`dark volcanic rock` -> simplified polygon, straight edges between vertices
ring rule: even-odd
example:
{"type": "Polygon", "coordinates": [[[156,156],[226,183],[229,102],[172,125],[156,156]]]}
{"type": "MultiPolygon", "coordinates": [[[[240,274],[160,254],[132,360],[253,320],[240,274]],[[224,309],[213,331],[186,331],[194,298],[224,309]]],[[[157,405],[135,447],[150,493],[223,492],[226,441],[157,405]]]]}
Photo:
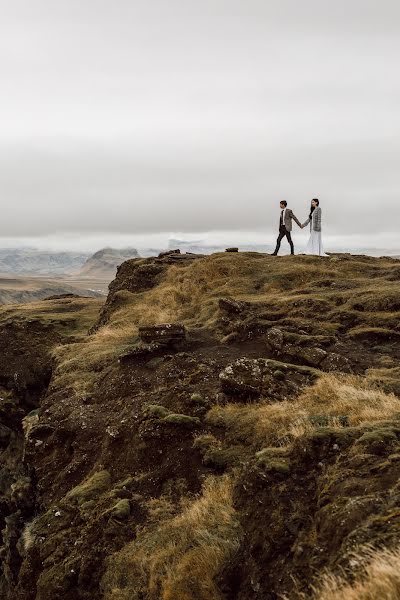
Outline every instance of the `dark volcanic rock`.
{"type": "Polygon", "coordinates": [[[279,328],[273,327],[268,331],[266,335],[266,339],[268,343],[271,347],[273,349],[279,351],[281,350],[284,342],[284,336],[283,332],[279,328]]]}
{"type": "Polygon", "coordinates": [[[299,352],[299,356],[307,365],[318,367],[322,362],[328,356],[327,352],[320,348],[313,348],[302,348],[299,352]]]}
{"type": "Polygon", "coordinates": [[[158,258],[162,258],[167,256],[176,255],[180,255],[181,253],[180,249],[173,249],[175,250],[170,250],[163,252],[159,253],[158,258]]]}
{"type": "Polygon", "coordinates": [[[351,364],[349,359],[339,354],[333,353],[329,353],[325,359],[321,363],[321,368],[327,371],[335,371],[349,373],[352,371],[351,364]]]}
{"type": "Polygon", "coordinates": [[[167,323],[156,325],[139,327],[139,337],[146,343],[151,344],[155,343],[160,344],[168,344],[179,341],[184,340],[186,336],[186,331],[183,325],[172,323],[167,323]]]}
{"type": "Polygon", "coordinates": [[[218,300],[220,309],[228,314],[238,314],[242,312],[246,307],[246,303],[229,298],[221,298],[218,300]]]}

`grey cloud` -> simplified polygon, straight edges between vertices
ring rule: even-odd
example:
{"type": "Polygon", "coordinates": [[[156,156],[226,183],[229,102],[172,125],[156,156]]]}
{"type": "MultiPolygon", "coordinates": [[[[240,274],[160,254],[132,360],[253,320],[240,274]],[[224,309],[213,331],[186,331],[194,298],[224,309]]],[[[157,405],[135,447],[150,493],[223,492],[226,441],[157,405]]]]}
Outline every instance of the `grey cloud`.
{"type": "Polygon", "coordinates": [[[15,236],[47,235],[53,232],[105,231],[127,233],[250,229],[275,227],[277,201],[285,196],[296,210],[306,212],[310,198],[318,195],[323,205],[325,225],[333,235],[355,233],[379,234],[399,231],[400,80],[397,61],[400,54],[400,5],[397,1],[353,0],[333,2],[320,1],[208,0],[201,2],[150,0],[71,0],[64,2],[17,0],[11,3],[0,0],[0,80],[5,91],[0,100],[0,199],[5,209],[0,225],[0,234],[15,236]],[[383,205],[391,219],[381,218],[383,205]]]}

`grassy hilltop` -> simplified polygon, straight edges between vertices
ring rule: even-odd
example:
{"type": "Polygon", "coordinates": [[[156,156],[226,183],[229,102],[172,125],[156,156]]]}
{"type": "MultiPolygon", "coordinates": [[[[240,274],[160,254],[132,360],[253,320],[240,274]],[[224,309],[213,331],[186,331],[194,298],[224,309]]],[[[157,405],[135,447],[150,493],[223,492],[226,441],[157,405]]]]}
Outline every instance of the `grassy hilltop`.
{"type": "Polygon", "coordinates": [[[334,255],[328,258],[298,256],[277,258],[255,253],[223,253],[206,256],[168,254],[159,258],[129,260],[120,267],[105,304],[93,299],[60,298],[30,305],[0,307],[0,385],[4,387],[0,405],[0,513],[2,524],[0,597],[25,600],[88,599],[125,600],[267,600],[311,598],[315,600],[395,600],[400,590],[400,320],[400,263],[394,259],[334,255]],[[158,327],[170,323],[181,327],[158,327]]]}

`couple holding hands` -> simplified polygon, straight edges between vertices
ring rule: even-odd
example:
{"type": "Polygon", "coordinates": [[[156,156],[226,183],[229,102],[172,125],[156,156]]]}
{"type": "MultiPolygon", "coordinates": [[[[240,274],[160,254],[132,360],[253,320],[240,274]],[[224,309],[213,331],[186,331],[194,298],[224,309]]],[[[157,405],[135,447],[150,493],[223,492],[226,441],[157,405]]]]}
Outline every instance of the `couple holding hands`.
{"type": "Polygon", "coordinates": [[[280,216],[279,235],[277,241],[275,250],[272,255],[276,256],[279,251],[282,239],[286,237],[289,243],[291,250],[291,254],[294,255],[294,247],[291,235],[293,219],[301,229],[310,224],[311,235],[306,248],[303,254],[322,256],[327,256],[323,249],[321,234],[322,211],[318,199],[311,200],[311,207],[308,219],[302,225],[299,221],[291,209],[287,207],[287,203],[284,199],[280,203],[281,214],[280,216]]]}

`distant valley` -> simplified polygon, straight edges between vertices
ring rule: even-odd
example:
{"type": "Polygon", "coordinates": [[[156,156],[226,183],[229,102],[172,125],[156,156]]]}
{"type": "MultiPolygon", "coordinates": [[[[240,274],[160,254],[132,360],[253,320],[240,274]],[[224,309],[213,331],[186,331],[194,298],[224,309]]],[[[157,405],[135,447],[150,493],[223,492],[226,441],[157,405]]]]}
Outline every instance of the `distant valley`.
{"type": "Polygon", "coordinates": [[[118,266],[129,258],[135,258],[139,256],[137,250],[132,248],[119,249],[107,248],[101,250],[92,255],[83,253],[43,251],[28,248],[0,249],[0,304],[26,303],[41,300],[53,296],[68,294],[90,297],[101,297],[107,295],[108,285],[115,276],[118,266]]]}
{"type": "Polygon", "coordinates": [[[68,294],[91,297],[101,297],[106,295],[109,281],[101,279],[69,278],[45,277],[38,276],[34,277],[23,276],[4,277],[0,276],[0,304],[17,304],[38,301],[53,296],[68,294]]]}

